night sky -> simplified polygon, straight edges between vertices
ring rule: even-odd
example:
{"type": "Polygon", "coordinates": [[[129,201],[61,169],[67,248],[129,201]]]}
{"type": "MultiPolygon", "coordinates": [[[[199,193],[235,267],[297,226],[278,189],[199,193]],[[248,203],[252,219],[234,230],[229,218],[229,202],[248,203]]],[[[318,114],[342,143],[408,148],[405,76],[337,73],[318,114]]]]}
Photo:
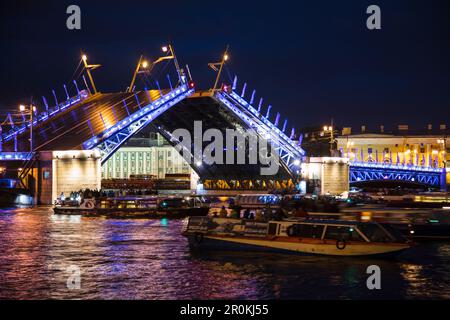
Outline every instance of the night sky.
{"type": "Polygon", "coordinates": [[[189,65],[198,87],[206,89],[212,86],[214,74],[207,66],[208,62],[218,61],[226,45],[230,45],[229,75],[237,74],[240,80],[248,82],[249,90],[256,89],[274,109],[289,117],[289,123],[297,128],[326,124],[332,117],[337,125],[359,127],[362,123],[374,128],[381,124],[392,126],[400,123],[423,128],[429,123],[450,123],[450,1],[427,0],[283,1],[134,1],[1,1],[0,9],[0,113],[16,108],[19,103],[25,103],[33,96],[51,98],[51,88],[56,88],[60,97],[64,97],[62,84],[70,80],[78,63],[81,49],[85,50],[91,63],[100,63],[104,66],[93,73],[100,92],[123,91],[127,86],[140,53],[155,58],[159,55],[161,45],[171,41],[174,45],[181,63],[189,65]],[[78,4],[82,11],[82,31],[71,31],[66,28],[66,7],[71,4],[78,4]],[[369,4],[378,4],[382,11],[382,30],[371,31],[366,28],[366,10],[369,4]]]}

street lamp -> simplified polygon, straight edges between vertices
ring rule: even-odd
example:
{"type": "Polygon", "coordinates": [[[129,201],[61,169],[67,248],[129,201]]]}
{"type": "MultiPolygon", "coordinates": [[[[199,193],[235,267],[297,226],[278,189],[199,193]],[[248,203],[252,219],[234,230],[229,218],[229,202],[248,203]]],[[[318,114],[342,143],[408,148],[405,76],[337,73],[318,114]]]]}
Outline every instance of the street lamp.
{"type": "Polygon", "coordinates": [[[28,112],[30,117],[30,152],[33,152],[33,132],[34,112],[36,111],[36,107],[31,105],[28,110],[25,105],[20,105],[19,108],[20,112],[23,113],[28,112]]]}
{"type": "Polygon", "coordinates": [[[330,156],[333,156],[334,150],[334,134],[334,130],[333,126],[324,126],[324,134],[326,133],[330,133],[330,156]]]}

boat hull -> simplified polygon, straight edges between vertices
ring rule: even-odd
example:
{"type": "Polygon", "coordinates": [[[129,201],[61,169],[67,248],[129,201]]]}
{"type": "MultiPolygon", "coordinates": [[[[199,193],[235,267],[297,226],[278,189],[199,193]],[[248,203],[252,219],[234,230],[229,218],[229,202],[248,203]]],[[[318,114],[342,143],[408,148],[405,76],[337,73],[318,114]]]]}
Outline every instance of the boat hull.
{"type": "Polygon", "coordinates": [[[102,217],[118,219],[128,219],[132,218],[149,219],[181,219],[192,216],[205,216],[209,213],[209,208],[192,208],[170,209],[165,210],[133,209],[103,209],[99,208],[89,209],[78,208],[58,207],[54,207],[54,213],[58,215],[79,215],[87,217],[102,217]]]}
{"type": "Polygon", "coordinates": [[[287,241],[280,241],[265,239],[254,239],[230,237],[223,237],[209,236],[205,235],[201,236],[197,235],[187,235],[188,240],[191,248],[195,250],[221,250],[225,251],[232,250],[266,252],[271,252],[286,253],[302,255],[345,256],[350,257],[360,257],[364,256],[377,257],[395,257],[412,246],[405,244],[393,244],[369,243],[365,244],[351,243],[346,244],[344,249],[338,249],[336,242],[331,242],[327,241],[322,243],[307,243],[287,241]]]}

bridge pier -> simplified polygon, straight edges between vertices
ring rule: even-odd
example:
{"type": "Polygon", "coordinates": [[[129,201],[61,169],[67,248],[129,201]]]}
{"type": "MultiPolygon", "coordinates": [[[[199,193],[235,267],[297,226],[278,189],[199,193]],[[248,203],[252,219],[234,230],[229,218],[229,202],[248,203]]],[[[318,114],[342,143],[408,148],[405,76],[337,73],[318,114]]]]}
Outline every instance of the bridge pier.
{"type": "Polygon", "coordinates": [[[307,193],[311,193],[319,195],[331,194],[332,195],[339,195],[349,190],[349,167],[348,158],[332,157],[313,157],[309,158],[308,157],[306,162],[302,164],[302,179],[306,182],[306,186],[302,192],[307,193]]]}
{"type": "Polygon", "coordinates": [[[77,191],[87,189],[96,190],[101,188],[101,159],[100,154],[97,150],[87,151],[73,150],[75,151],[56,151],[40,152],[36,155],[35,162],[29,172],[24,179],[24,183],[34,199],[34,204],[45,205],[53,204],[55,200],[63,194],[68,197],[72,191],[77,191]]]}

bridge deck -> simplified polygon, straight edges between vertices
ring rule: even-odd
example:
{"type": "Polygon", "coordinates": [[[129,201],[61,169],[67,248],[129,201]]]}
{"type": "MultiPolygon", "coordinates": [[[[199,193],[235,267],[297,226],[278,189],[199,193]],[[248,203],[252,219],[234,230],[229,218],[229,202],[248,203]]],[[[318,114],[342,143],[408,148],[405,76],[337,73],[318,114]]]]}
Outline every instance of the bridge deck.
{"type": "MultiPolygon", "coordinates": [[[[34,128],[34,143],[35,151],[70,150],[75,150],[82,149],[82,143],[97,135],[102,133],[107,128],[126,118],[130,114],[139,110],[139,108],[159,98],[161,93],[157,90],[134,93],[112,93],[100,94],[93,96],[86,100],[63,111],[54,117],[44,122],[39,123],[34,128]]],[[[28,129],[17,137],[17,151],[29,151],[29,130],[28,129]]],[[[14,139],[3,143],[3,151],[8,152],[15,152],[14,139]]]]}

